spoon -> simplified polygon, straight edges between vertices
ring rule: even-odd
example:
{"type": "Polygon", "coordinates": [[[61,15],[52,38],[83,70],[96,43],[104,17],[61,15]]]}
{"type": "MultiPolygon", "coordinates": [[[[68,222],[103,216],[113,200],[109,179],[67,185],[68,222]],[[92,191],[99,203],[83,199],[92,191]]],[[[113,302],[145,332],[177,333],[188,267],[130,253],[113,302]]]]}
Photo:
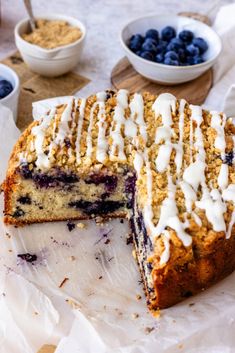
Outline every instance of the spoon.
{"type": "Polygon", "coordinates": [[[36,28],[36,22],[33,14],[31,0],[24,0],[25,7],[29,17],[29,21],[31,29],[31,31],[34,31],[36,28]]]}

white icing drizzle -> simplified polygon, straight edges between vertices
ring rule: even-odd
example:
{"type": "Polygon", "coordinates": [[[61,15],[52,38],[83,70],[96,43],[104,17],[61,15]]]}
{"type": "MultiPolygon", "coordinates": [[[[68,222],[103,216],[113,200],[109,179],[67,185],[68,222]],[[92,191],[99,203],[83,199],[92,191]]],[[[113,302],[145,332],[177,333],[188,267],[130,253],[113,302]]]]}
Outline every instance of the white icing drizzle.
{"type": "Polygon", "coordinates": [[[167,263],[170,257],[170,235],[169,231],[165,230],[163,232],[163,236],[164,250],[161,255],[160,258],[160,264],[161,266],[167,263]]]}
{"type": "Polygon", "coordinates": [[[31,132],[35,137],[34,144],[37,157],[36,162],[36,166],[40,169],[50,168],[50,161],[49,157],[51,156],[45,154],[43,148],[43,144],[45,136],[45,132],[48,127],[49,127],[51,120],[55,115],[55,109],[51,109],[50,113],[43,119],[42,120],[40,124],[32,128],[31,132]]]}
{"type": "Polygon", "coordinates": [[[184,111],[186,103],[187,102],[183,99],[180,100],[179,111],[179,139],[176,150],[176,154],[175,158],[176,168],[177,175],[179,175],[182,167],[183,157],[183,145],[184,127],[184,111]]]}
{"type": "Polygon", "coordinates": [[[144,163],[142,155],[138,152],[135,153],[133,164],[134,162],[134,167],[137,173],[138,178],[140,175],[141,170],[143,166],[143,161],[144,163]]]}
{"type": "Polygon", "coordinates": [[[74,100],[74,98],[72,98],[67,104],[61,116],[61,118],[59,124],[58,131],[55,140],[55,142],[57,145],[64,142],[65,137],[69,134],[70,130],[68,122],[71,121],[72,117],[72,112],[74,100]]]}
{"type": "Polygon", "coordinates": [[[96,156],[97,160],[101,163],[103,163],[107,157],[108,143],[106,137],[106,130],[107,126],[105,112],[105,104],[104,102],[100,102],[99,104],[98,121],[98,127],[99,131],[98,132],[97,143],[97,147],[96,156]]]}
{"type": "Polygon", "coordinates": [[[86,99],[81,99],[79,109],[79,113],[77,129],[77,133],[75,145],[76,153],[76,161],[79,165],[81,162],[80,149],[81,137],[83,125],[85,110],[86,103],[86,99]]]}
{"type": "Polygon", "coordinates": [[[128,107],[128,91],[123,89],[122,89],[118,91],[116,99],[117,100],[117,104],[114,111],[113,120],[113,128],[110,133],[110,137],[112,138],[112,143],[110,153],[110,160],[115,160],[117,157],[119,161],[120,160],[125,161],[126,157],[124,151],[124,139],[122,135],[121,130],[122,126],[125,125],[125,111],[128,107]],[[118,155],[116,158],[115,155],[116,151],[118,148],[118,155]]]}
{"type": "Polygon", "coordinates": [[[161,94],[155,101],[152,107],[155,113],[155,117],[161,115],[162,121],[163,126],[156,128],[155,143],[159,143],[163,138],[165,141],[165,143],[159,146],[158,154],[155,162],[157,171],[164,172],[169,164],[173,145],[171,142],[171,137],[173,133],[171,128],[172,122],[172,111],[175,111],[176,107],[176,99],[173,95],[169,94],[161,94]]]}
{"type": "Polygon", "coordinates": [[[129,105],[131,113],[130,117],[131,118],[126,121],[125,126],[125,130],[126,136],[130,135],[128,136],[136,137],[137,135],[137,127],[136,129],[132,127],[134,131],[130,136],[131,127],[130,125],[128,129],[127,127],[128,123],[127,122],[131,120],[132,121],[136,121],[134,122],[138,125],[140,134],[145,142],[147,142],[147,136],[146,127],[144,119],[144,104],[142,95],[140,94],[135,93],[129,105]]]}
{"type": "Polygon", "coordinates": [[[160,115],[161,115],[162,119],[162,124],[167,127],[171,127],[172,123],[172,111],[175,112],[176,106],[176,99],[173,95],[168,93],[163,93],[165,94],[160,94],[155,101],[152,107],[153,111],[154,109],[155,115],[156,117],[160,115]]]}
{"type": "MultiPolygon", "coordinates": [[[[235,184],[230,184],[227,188],[223,190],[222,195],[222,196],[225,201],[229,201],[233,202],[233,205],[235,205],[235,184]]],[[[229,239],[231,236],[232,229],[235,223],[235,210],[233,210],[231,217],[226,234],[226,238],[229,239]]]]}
{"type": "MultiPolygon", "coordinates": [[[[211,120],[211,127],[215,129],[217,134],[215,141],[214,146],[221,151],[221,155],[222,161],[225,159],[225,155],[226,143],[224,129],[226,122],[226,117],[224,113],[222,119],[219,113],[215,111],[212,111],[211,114],[212,115],[211,120]]],[[[224,163],[222,163],[218,177],[218,183],[219,187],[223,190],[224,189],[228,186],[228,173],[229,175],[228,165],[224,163]]]]}
{"type": "Polygon", "coordinates": [[[92,133],[94,116],[94,112],[98,104],[99,108],[99,112],[101,108],[102,112],[104,108],[104,102],[106,98],[106,93],[104,92],[100,92],[96,94],[97,100],[93,105],[90,112],[89,124],[87,134],[86,144],[87,143],[86,155],[89,159],[90,158],[92,154],[92,133]]]}

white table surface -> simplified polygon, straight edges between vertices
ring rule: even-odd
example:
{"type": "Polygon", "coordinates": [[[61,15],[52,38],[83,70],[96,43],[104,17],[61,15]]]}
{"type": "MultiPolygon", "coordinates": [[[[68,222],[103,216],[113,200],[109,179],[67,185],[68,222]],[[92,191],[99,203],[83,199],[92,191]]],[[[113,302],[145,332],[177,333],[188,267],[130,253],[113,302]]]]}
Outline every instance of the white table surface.
{"type": "MultiPolygon", "coordinates": [[[[145,14],[158,13],[177,13],[183,11],[187,11],[198,12],[209,16],[213,20],[218,10],[221,5],[234,2],[226,0],[187,0],[183,1],[175,0],[48,0],[32,0],[33,7],[35,15],[50,13],[60,13],[70,15],[76,17],[85,23],[87,30],[87,34],[86,43],[82,59],[76,71],[81,74],[91,79],[91,83],[84,88],[80,93],[82,95],[90,94],[97,91],[111,87],[110,76],[112,68],[123,55],[122,49],[119,43],[119,33],[124,24],[131,19],[145,14]]],[[[23,18],[27,16],[23,4],[23,0],[1,0],[2,21],[0,31],[0,60],[4,58],[15,51],[14,36],[13,30],[16,23],[23,18]]]]}

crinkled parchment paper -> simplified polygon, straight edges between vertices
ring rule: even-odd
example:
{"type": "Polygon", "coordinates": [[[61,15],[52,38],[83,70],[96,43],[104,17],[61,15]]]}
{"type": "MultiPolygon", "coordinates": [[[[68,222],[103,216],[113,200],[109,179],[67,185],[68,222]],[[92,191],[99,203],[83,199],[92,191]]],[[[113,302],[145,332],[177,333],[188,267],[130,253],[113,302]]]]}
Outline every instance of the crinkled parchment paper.
{"type": "MultiPolygon", "coordinates": [[[[128,225],[126,221],[115,220],[98,226],[92,221],[83,222],[84,228],[75,227],[70,233],[65,222],[50,223],[27,226],[23,228],[5,227],[1,219],[0,227],[0,353],[35,353],[44,344],[49,343],[57,345],[56,353],[84,352],[107,353],[171,353],[179,352],[222,353],[235,352],[235,273],[223,281],[198,296],[192,297],[169,309],[162,310],[159,317],[153,317],[146,308],[143,290],[137,266],[132,255],[132,245],[126,245],[126,236],[128,232],[128,225]],[[35,254],[38,259],[30,264],[16,255],[26,253],[35,254]]],[[[19,135],[8,109],[0,106],[0,177],[2,182],[4,177],[9,156],[12,147],[19,135]]],[[[38,102],[33,109],[36,119],[53,104],[60,102],[62,98],[38,102]]],[[[2,216],[3,204],[3,195],[0,195],[0,211],[2,216]]]]}

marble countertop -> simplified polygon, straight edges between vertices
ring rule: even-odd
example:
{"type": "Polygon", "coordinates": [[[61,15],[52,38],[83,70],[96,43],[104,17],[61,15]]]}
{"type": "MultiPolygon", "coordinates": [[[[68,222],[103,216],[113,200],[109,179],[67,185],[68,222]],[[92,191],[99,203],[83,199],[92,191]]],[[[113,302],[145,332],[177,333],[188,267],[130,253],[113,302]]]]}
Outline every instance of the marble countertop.
{"type": "MultiPolygon", "coordinates": [[[[119,42],[119,33],[124,24],[131,19],[145,14],[158,13],[177,13],[183,11],[198,12],[206,15],[213,19],[221,5],[233,2],[226,0],[188,0],[184,1],[174,0],[91,0],[39,0],[41,1],[32,0],[33,7],[35,15],[49,13],[63,13],[76,17],[85,23],[87,30],[87,37],[84,52],[80,63],[76,71],[92,80],[79,94],[86,95],[111,86],[110,79],[111,70],[117,62],[123,56],[123,52],[119,42]]],[[[13,30],[16,23],[26,16],[23,1],[15,0],[1,0],[1,6],[2,20],[0,30],[0,60],[15,51],[14,37],[13,30]]]]}

